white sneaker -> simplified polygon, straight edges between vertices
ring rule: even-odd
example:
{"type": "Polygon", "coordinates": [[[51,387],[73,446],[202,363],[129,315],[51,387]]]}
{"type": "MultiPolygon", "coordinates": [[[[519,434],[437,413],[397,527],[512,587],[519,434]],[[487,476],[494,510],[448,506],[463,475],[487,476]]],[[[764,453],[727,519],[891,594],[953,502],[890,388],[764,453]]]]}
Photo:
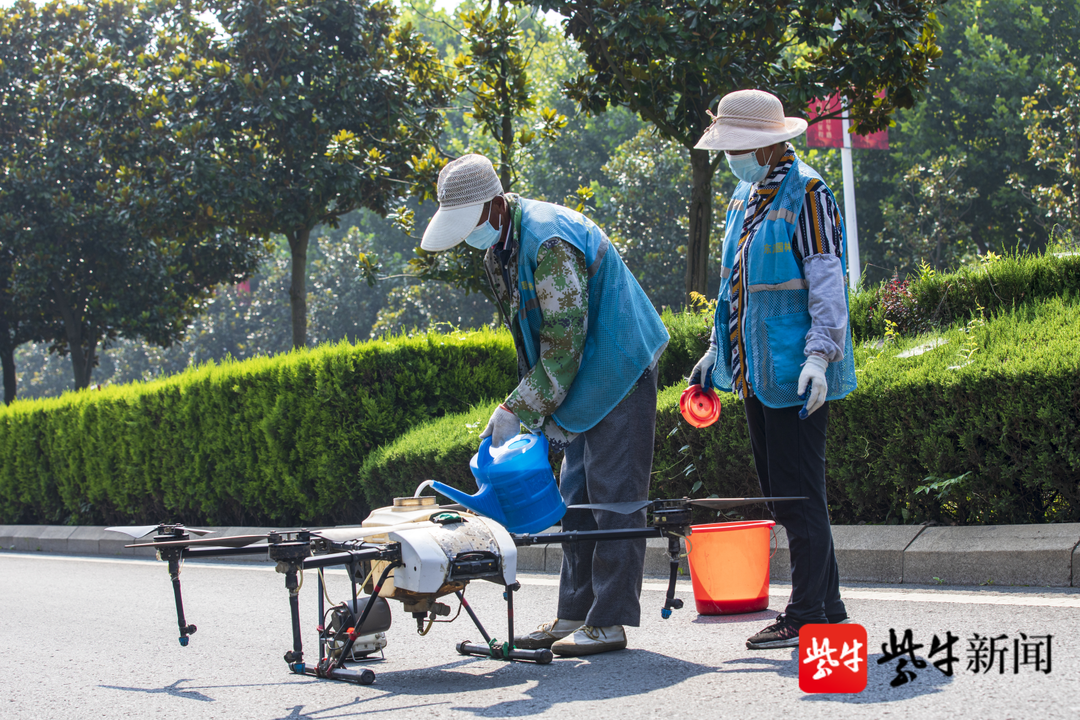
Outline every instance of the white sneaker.
{"type": "Polygon", "coordinates": [[[550,649],[555,642],[572,634],[584,624],[583,620],[578,621],[557,619],[553,622],[541,624],[535,631],[523,636],[515,636],[514,641],[514,647],[522,649],[550,649]]]}
{"type": "Polygon", "coordinates": [[[585,625],[574,632],[555,642],[550,646],[553,653],[560,656],[573,657],[602,653],[626,648],[627,642],[624,627],[619,625],[604,627],[597,627],[585,625]]]}

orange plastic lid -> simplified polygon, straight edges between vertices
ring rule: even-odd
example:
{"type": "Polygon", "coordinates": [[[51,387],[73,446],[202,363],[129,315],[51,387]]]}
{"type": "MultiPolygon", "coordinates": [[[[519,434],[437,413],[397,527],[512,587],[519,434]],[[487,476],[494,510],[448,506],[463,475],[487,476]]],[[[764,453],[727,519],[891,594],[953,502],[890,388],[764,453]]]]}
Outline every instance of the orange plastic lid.
{"type": "Polygon", "coordinates": [[[712,388],[705,390],[698,383],[688,387],[681,395],[679,405],[681,413],[688,423],[694,427],[701,428],[711,425],[719,418],[721,410],[721,404],[718,396],[712,388]]]}

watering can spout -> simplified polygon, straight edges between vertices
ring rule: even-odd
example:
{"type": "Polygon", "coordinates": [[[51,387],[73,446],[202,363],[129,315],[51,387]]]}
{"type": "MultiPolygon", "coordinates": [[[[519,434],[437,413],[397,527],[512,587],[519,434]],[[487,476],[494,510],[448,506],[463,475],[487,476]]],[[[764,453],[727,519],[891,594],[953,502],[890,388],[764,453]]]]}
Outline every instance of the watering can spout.
{"type": "Polygon", "coordinates": [[[505,523],[505,517],[494,489],[491,485],[483,485],[475,495],[469,495],[461,491],[437,481],[430,486],[438,493],[474,512],[493,519],[501,523],[505,523]]]}

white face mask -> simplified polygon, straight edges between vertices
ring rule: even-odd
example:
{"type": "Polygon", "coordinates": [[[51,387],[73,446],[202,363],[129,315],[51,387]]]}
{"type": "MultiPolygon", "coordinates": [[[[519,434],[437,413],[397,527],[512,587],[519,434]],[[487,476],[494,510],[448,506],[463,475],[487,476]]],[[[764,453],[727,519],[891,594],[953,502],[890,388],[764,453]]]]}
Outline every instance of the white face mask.
{"type": "Polygon", "coordinates": [[[761,165],[757,162],[756,151],[735,155],[725,153],[731,171],[738,179],[750,183],[757,183],[766,178],[771,164],[761,165]]]}
{"type": "Polygon", "coordinates": [[[465,242],[469,245],[480,250],[485,250],[492,246],[500,239],[501,233],[501,215],[499,219],[500,228],[493,228],[489,222],[485,220],[478,226],[465,238],[465,242]]]}

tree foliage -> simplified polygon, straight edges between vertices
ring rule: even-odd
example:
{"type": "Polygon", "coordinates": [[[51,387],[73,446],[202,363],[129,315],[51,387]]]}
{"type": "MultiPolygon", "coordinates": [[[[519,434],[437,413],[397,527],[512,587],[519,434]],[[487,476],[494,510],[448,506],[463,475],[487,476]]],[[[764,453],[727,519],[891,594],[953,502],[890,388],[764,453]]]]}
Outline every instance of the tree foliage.
{"type": "Polygon", "coordinates": [[[712,218],[711,181],[722,155],[711,159],[706,151],[692,149],[711,121],[709,110],[726,92],[742,88],[764,88],[781,97],[790,113],[801,113],[811,99],[839,91],[848,98],[851,117],[857,130],[867,132],[885,127],[896,108],[912,107],[940,50],[935,43],[934,0],[899,1],[843,0],[824,6],[812,0],[759,3],[742,0],[634,0],[629,2],[585,0],[540,0],[541,7],[566,15],[564,28],[585,54],[588,69],[566,85],[568,92],[586,112],[600,112],[612,105],[624,105],[655,126],[662,135],[689,148],[692,168],[685,291],[706,292],[706,274],[712,218]]]}
{"type": "Polygon", "coordinates": [[[397,23],[397,12],[389,2],[336,0],[212,0],[208,2],[223,30],[223,38],[209,49],[209,58],[191,58],[175,70],[185,82],[198,85],[199,122],[211,124],[210,131],[230,164],[236,180],[227,199],[244,229],[267,236],[275,232],[287,237],[292,255],[290,297],[293,346],[302,347],[307,341],[306,266],[311,230],[319,224],[336,226],[340,217],[362,206],[383,215],[407,188],[442,120],[438,111],[446,102],[449,83],[431,47],[410,25],[397,23]]]}
{"type": "MultiPolygon", "coordinates": [[[[157,110],[147,100],[158,77],[158,53],[168,53],[167,33],[154,23],[153,7],[130,0],[102,1],[82,4],[20,2],[3,13],[1,84],[4,98],[2,127],[16,129],[3,157],[4,186],[0,195],[0,232],[11,261],[7,281],[22,312],[36,321],[35,336],[50,343],[50,350],[71,356],[76,389],[88,386],[101,345],[126,336],[165,346],[179,338],[210,287],[244,275],[255,266],[254,246],[211,222],[187,223],[175,204],[153,208],[133,201],[145,179],[141,171],[149,166],[165,174],[177,164],[191,164],[193,159],[159,143],[157,110]]],[[[187,194],[181,185],[172,191],[175,198],[187,194]]]]}
{"type": "Polygon", "coordinates": [[[936,270],[954,268],[972,258],[972,224],[969,217],[972,203],[979,196],[975,187],[963,187],[962,174],[966,164],[966,157],[949,158],[943,155],[924,165],[916,165],[903,175],[901,199],[896,204],[886,203],[882,209],[885,225],[877,239],[885,249],[885,261],[903,274],[915,271],[923,263],[936,270]]]}
{"type": "MultiPolygon", "coordinates": [[[[1067,63],[1058,70],[1055,86],[1041,85],[1032,96],[1025,98],[1023,118],[1027,123],[1026,134],[1031,143],[1030,155],[1037,167],[1051,171],[1055,177],[1055,183],[1048,185],[1037,185],[1031,188],[1030,197],[1038,205],[1041,224],[1059,227],[1074,243],[1080,238],[1080,77],[1073,63],[1067,63]]],[[[1014,183],[1023,188],[1023,179],[1014,175],[1014,183]]]]}
{"type": "Polygon", "coordinates": [[[941,25],[937,37],[944,54],[935,62],[923,102],[897,113],[895,126],[890,129],[890,151],[855,152],[863,260],[872,264],[867,274],[877,280],[902,270],[906,262],[895,265],[887,247],[869,241],[885,227],[889,209],[903,203],[907,192],[903,177],[917,166],[927,167],[937,158],[966,159],[956,179],[961,186],[978,190],[965,219],[971,230],[965,254],[1001,253],[1017,248],[1036,251],[1045,245],[1048,227],[1042,227],[1042,209],[1028,197],[1033,186],[1049,186],[1056,180],[1052,169],[1038,166],[1029,155],[1030,143],[1025,134],[1024,99],[1035,94],[1040,85],[1055,87],[1057,70],[1067,63],[1080,64],[1080,0],[1053,0],[1033,4],[1017,0],[950,0],[937,12],[941,25]]]}

